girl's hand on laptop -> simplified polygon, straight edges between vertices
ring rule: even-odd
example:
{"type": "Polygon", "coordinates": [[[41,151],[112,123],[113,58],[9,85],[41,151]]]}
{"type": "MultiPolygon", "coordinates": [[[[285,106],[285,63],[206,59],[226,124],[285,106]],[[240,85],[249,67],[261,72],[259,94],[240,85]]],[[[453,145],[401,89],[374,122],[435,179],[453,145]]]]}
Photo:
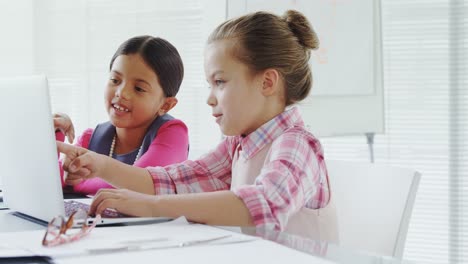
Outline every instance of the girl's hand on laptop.
{"type": "Polygon", "coordinates": [[[94,178],[99,171],[99,169],[103,167],[107,156],[101,155],[83,148],[71,145],[58,141],[57,140],[57,145],[58,151],[66,155],[63,161],[63,169],[69,173],[65,181],[69,185],[75,185],[79,183],[84,179],[94,178]]]}
{"type": "Polygon", "coordinates": [[[132,216],[149,217],[154,216],[153,213],[155,206],[155,202],[157,197],[152,195],[144,194],[132,191],[125,189],[100,189],[94,197],[89,212],[91,215],[102,214],[103,211],[108,208],[113,209],[123,214],[132,216]]]}
{"type": "Polygon", "coordinates": [[[59,130],[68,138],[69,143],[73,143],[75,137],[75,133],[73,124],[69,116],[63,113],[55,113],[53,116],[54,127],[56,131],[59,130]]]}

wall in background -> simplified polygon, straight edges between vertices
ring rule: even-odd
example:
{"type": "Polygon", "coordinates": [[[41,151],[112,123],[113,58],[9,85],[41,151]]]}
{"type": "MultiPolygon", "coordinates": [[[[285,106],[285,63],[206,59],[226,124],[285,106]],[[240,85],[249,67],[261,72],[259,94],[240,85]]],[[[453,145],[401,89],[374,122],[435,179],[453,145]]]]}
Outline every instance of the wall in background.
{"type": "Polygon", "coordinates": [[[27,75],[33,73],[34,57],[33,13],[33,0],[24,0],[14,1],[0,0],[0,32],[2,41],[0,43],[0,76],[21,75],[27,75]]]}

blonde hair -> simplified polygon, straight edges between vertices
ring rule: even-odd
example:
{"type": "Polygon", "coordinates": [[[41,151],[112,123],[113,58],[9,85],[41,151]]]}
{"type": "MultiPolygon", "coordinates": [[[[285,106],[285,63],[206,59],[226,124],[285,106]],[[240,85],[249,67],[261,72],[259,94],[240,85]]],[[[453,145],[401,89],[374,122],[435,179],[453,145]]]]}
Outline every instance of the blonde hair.
{"type": "Polygon", "coordinates": [[[229,40],[233,44],[231,52],[234,57],[246,65],[255,73],[271,68],[276,69],[280,74],[284,80],[286,87],[285,92],[286,106],[300,101],[307,97],[312,87],[312,75],[309,63],[312,49],[317,49],[319,45],[319,41],[309,22],[302,13],[294,10],[289,10],[281,17],[277,15],[262,11],[249,14],[233,19],[227,21],[218,26],[211,34],[208,39],[208,44],[212,43],[219,40],[229,40]]]}

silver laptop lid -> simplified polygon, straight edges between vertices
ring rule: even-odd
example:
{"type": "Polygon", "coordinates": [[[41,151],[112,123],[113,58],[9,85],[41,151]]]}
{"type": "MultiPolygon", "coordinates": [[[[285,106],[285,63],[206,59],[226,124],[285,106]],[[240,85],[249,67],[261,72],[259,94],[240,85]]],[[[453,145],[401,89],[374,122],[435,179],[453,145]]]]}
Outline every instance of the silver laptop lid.
{"type": "Polygon", "coordinates": [[[58,160],[49,95],[48,84],[45,76],[27,76],[29,77],[0,78],[0,92],[2,99],[0,105],[0,112],[3,116],[2,121],[3,125],[0,131],[1,148],[0,155],[0,164],[5,202],[10,209],[48,222],[56,215],[64,215],[63,197],[59,173],[58,160]]]}

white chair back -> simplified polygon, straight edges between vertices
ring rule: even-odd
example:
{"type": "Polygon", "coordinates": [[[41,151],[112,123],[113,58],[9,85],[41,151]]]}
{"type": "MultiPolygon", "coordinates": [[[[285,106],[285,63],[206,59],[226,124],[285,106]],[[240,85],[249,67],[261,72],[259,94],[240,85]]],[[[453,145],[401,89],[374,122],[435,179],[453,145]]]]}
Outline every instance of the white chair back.
{"type": "Polygon", "coordinates": [[[327,165],[331,189],[331,193],[334,197],[337,213],[340,245],[346,248],[400,258],[402,257],[410,218],[421,174],[413,170],[377,164],[328,160],[327,165]]]}

